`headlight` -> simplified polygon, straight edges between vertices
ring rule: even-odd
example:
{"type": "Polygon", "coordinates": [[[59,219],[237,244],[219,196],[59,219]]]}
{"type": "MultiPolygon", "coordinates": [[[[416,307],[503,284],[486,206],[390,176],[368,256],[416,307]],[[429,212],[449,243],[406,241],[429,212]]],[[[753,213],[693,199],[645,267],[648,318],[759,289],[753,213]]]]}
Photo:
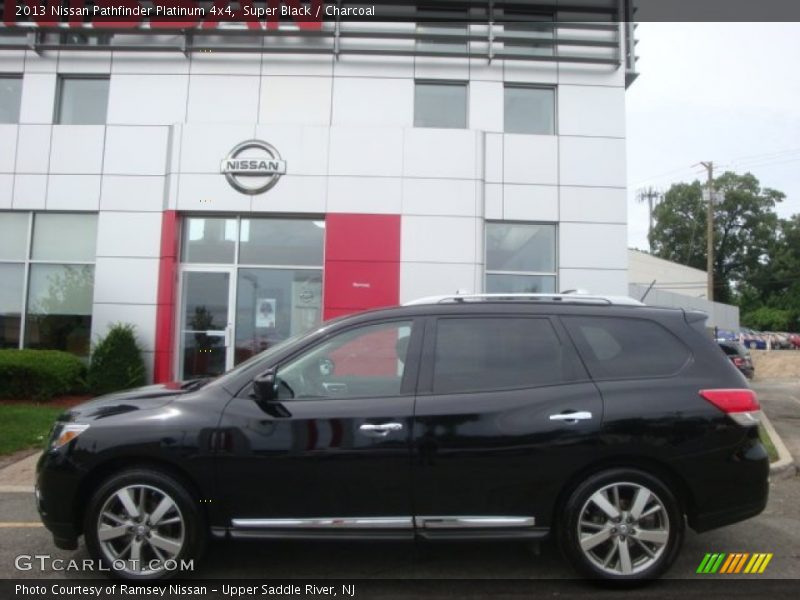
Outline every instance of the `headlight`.
{"type": "Polygon", "coordinates": [[[79,436],[83,432],[89,428],[88,424],[67,423],[60,430],[56,431],[51,446],[52,449],[56,449],[68,443],[79,436]]]}

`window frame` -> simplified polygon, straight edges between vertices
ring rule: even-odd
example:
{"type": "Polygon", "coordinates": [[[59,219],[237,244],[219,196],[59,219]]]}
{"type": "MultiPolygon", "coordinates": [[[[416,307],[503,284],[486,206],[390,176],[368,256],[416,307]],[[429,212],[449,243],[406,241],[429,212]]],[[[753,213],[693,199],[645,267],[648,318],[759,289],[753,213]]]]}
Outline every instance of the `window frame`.
{"type": "Polygon", "coordinates": [[[588,372],[583,365],[575,347],[562,324],[556,315],[516,310],[501,312],[494,309],[486,311],[479,311],[468,313],[444,313],[426,318],[424,343],[420,357],[419,382],[417,389],[417,398],[431,397],[460,396],[470,394],[494,394],[500,392],[510,392],[584,383],[591,380],[588,372]],[[499,319],[497,318],[516,319],[538,319],[548,321],[562,349],[562,358],[564,365],[564,381],[550,382],[537,385],[515,386],[499,388],[492,388],[470,391],[434,392],[435,358],[439,321],[443,319],[499,319]]]}
{"type": "Polygon", "coordinates": [[[559,265],[560,261],[559,248],[559,228],[558,223],[553,222],[533,221],[517,221],[487,220],[484,224],[484,254],[483,258],[484,270],[484,290],[488,289],[488,279],[490,275],[530,276],[549,277],[553,277],[555,294],[559,289],[559,265]],[[495,224],[501,225],[544,226],[551,226],[554,230],[554,271],[550,272],[542,271],[526,271],[500,270],[490,269],[488,265],[488,246],[487,239],[489,226],[495,224]]]}
{"type": "Polygon", "coordinates": [[[503,134],[520,135],[559,136],[558,118],[559,116],[558,109],[558,85],[533,84],[521,82],[503,82],[503,134]],[[553,110],[552,115],[553,129],[551,133],[533,133],[514,131],[510,131],[507,126],[506,93],[510,89],[548,90],[553,92],[553,110]]]}
{"type": "Polygon", "coordinates": [[[647,380],[660,379],[669,379],[680,375],[695,359],[694,352],[682,339],[657,320],[650,318],[638,316],[631,317],[627,316],[587,314],[572,314],[559,316],[565,331],[579,355],[591,380],[595,382],[647,380]],[[623,376],[610,376],[592,373],[592,365],[598,362],[593,350],[584,336],[573,336],[567,324],[570,319],[614,320],[647,322],[662,331],[686,351],[686,358],[674,371],[655,374],[634,374],[623,376]]]}
{"type": "Polygon", "coordinates": [[[469,81],[457,79],[450,80],[414,78],[414,98],[413,127],[416,129],[436,129],[459,130],[465,130],[469,129],[470,91],[469,81]],[[463,87],[465,92],[464,103],[464,127],[451,127],[439,125],[433,126],[417,124],[417,111],[418,107],[417,96],[417,87],[420,85],[426,85],[431,86],[435,85],[457,87],[463,87]]]}
{"type": "Polygon", "coordinates": [[[558,25],[555,12],[539,10],[522,10],[518,8],[512,9],[500,9],[496,18],[497,24],[503,26],[503,36],[506,32],[515,33],[529,31],[533,32],[537,31],[536,23],[542,23],[547,25],[538,29],[551,32],[549,36],[533,36],[528,39],[510,41],[503,39],[503,52],[507,54],[517,54],[514,52],[507,52],[508,48],[534,50],[538,47],[544,47],[550,51],[538,54],[534,51],[519,53],[519,58],[525,58],[531,56],[545,56],[558,57],[557,47],[558,43],[557,29],[558,25]],[[544,39],[553,42],[546,44],[536,44],[537,39],[544,39]]]}
{"type": "Polygon", "coordinates": [[[109,74],[91,74],[71,73],[69,74],[58,74],[56,88],[53,117],[52,121],[54,125],[70,125],[105,126],[108,121],[108,110],[110,91],[110,82],[111,78],[109,74]],[[64,82],[70,80],[104,80],[108,82],[105,104],[105,115],[102,123],[64,123],[61,119],[61,113],[64,96],[64,82]]]}
{"type": "MultiPolygon", "coordinates": [[[[91,261],[75,260],[60,261],[51,259],[33,259],[33,238],[35,231],[34,223],[37,215],[67,214],[72,215],[93,216],[98,217],[98,213],[91,211],[0,211],[0,217],[4,214],[27,214],[27,234],[24,257],[18,260],[0,258],[0,264],[22,264],[23,270],[22,297],[20,319],[19,337],[17,349],[26,349],[27,324],[29,303],[30,271],[34,265],[49,265],[62,266],[66,265],[91,266],[96,275],[96,249],[95,253],[95,259],[91,261]]],[[[96,282],[92,282],[94,288],[96,282]]]]}
{"type": "Polygon", "coordinates": [[[16,121],[0,122],[0,124],[6,124],[11,125],[20,123],[22,103],[22,97],[24,90],[24,78],[22,73],[14,73],[0,72],[0,79],[17,80],[20,82],[20,90],[16,110],[16,121]]]}
{"type": "Polygon", "coordinates": [[[335,337],[358,329],[393,323],[411,323],[411,332],[406,357],[406,361],[399,394],[391,396],[361,396],[357,397],[345,396],[314,398],[304,398],[282,399],[279,403],[312,402],[328,402],[342,400],[351,401],[366,401],[382,398],[399,398],[413,396],[417,393],[417,383],[422,355],[421,351],[427,324],[426,318],[413,315],[402,315],[400,316],[364,321],[333,329],[321,336],[311,335],[308,341],[287,354],[283,354],[274,361],[266,361],[262,364],[254,364],[241,374],[244,385],[235,396],[253,398],[252,378],[268,370],[274,370],[276,374],[286,365],[305,354],[312,352],[335,337]]]}
{"type": "Polygon", "coordinates": [[[430,3],[417,6],[415,13],[415,34],[417,38],[415,42],[415,51],[419,53],[433,52],[442,56],[452,55],[457,57],[467,55],[469,48],[469,37],[470,31],[469,10],[461,10],[457,7],[442,7],[430,3]],[[463,38],[463,43],[457,43],[453,41],[439,40],[424,40],[419,38],[429,34],[437,34],[442,33],[436,30],[451,30],[462,32],[463,38]],[[426,14],[430,18],[440,18],[446,15],[451,15],[457,18],[452,21],[424,21],[426,14]]]}

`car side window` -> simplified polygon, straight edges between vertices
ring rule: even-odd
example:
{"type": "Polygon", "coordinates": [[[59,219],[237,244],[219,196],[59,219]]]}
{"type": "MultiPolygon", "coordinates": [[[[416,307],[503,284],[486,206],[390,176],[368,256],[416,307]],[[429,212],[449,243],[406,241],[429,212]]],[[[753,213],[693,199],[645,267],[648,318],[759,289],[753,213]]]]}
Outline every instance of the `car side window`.
{"type": "Polygon", "coordinates": [[[358,327],[340,333],[287,362],[278,369],[276,377],[279,400],[334,398],[358,398],[396,396],[401,394],[401,385],[407,362],[408,346],[412,329],[412,321],[398,321],[358,327]]]}
{"type": "Polygon", "coordinates": [[[545,318],[511,317],[470,317],[466,318],[440,318],[437,323],[432,391],[437,394],[458,393],[531,387],[560,383],[565,380],[568,367],[562,345],[550,321],[545,318]]]}
{"type": "Polygon", "coordinates": [[[679,371],[691,357],[689,349],[669,331],[654,321],[639,318],[587,317],[562,317],[562,321],[573,339],[592,377],[598,379],[609,379],[670,376],[679,371]]]}

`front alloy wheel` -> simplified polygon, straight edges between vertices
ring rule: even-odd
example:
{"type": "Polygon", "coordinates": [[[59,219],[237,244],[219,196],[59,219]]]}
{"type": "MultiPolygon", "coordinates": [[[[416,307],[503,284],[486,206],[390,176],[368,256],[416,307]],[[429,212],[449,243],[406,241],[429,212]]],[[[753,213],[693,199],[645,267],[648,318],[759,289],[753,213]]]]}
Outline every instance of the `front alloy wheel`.
{"type": "Polygon", "coordinates": [[[645,473],[630,469],[617,469],[598,474],[588,479],[575,490],[568,501],[558,537],[563,551],[577,569],[590,577],[622,581],[655,578],[665,571],[674,560],[683,538],[683,518],[676,500],[668,488],[657,479],[645,473]]]}
{"type": "Polygon", "coordinates": [[[189,575],[178,571],[182,565],[201,555],[205,540],[203,515],[183,485],[167,473],[149,469],[131,469],[109,479],[97,491],[92,498],[86,513],[84,529],[87,546],[93,558],[97,559],[116,576],[128,579],[158,579],[178,574],[189,575]]]}
{"type": "Polygon", "coordinates": [[[122,565],[128,573],[140,575],[152,575],[163,565],[178,558],[185,544],[185,523],[181,512],[173,498],[164,491],[151,485],[130,485],[120,489],[108,498],[101,509],[97,523],[97,535],[100,547],[107,562],[122,565]]]}

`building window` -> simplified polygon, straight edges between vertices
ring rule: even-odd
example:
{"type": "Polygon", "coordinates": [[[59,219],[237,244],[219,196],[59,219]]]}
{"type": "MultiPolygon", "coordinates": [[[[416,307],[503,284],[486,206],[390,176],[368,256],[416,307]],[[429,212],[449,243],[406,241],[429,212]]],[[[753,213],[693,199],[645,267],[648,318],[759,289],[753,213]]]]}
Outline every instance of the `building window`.
{"type": "Polygon", "coordinates": [[[181,257],[182,264],[181,375],[184,379],[219,373],[293,335],[314,327],[322,321],[322,280],[325,224],[323,220],[301,219],[207,217],[187,217],[184,222],[181,257]],[[233,340],[229,348],[226,339],[233,340]]]}
{"type": "Polygon", "coordinates": [[[58,124],[89,125],[106,123],[109,81],[107,77],[65,77],[59,77],[55,121],[58,124]]]}
{"type": "Polygon", "coordinates": [[[554,56],[555,27],[553,14],[527,13],[506,10],[503,15],[503,45],[507,55],[512,55],[527,58],[535,56],[554,56]]]}
{"type": "Polygon", "coordinates": [[[85,358],[89,355],[93,295],[97,216],[93,214],[40,213],[0,212],[0,348],[28,348],[64,350],[85,358]],[[71,235],[64,237],[63,231],[69,231],[71,235]]]}
{"type": "Polygon", "coordinates": [[[554,293],[556,289],[556,226],[551,224],[486,223],[486,293],[554,293]]]}
{"type": "Polygon", "coordinates": [[[431,82],[417,81],[415,85],[414,127],[449,128],[467,128],[467,84],[462,82],[431,82]]]}
{"type": "Polygon", "coordinates": [[[12,76],[0,75],[0,123],[19,123],[21,99],[22,78],[18,76],[12,76]]]}
{"type": "Polygon", "coordinates": [[[555,90],[551,88],[534,87],[518,85],[507,85],[505,89],[504,106],[504,132],[509,133],[551,135],[555,134],[555,90]]]}
{"type": "Polygon", "coordinates": [[[417,36],[416,51],[422,53],[429,52],[437,54],[463,54],[467,52],[467,46],[466,35],[468,30],[466,20],[467,16],[466,11],[428,6],[417,7],[417,17],[418,21],[416,27],[417,36]]]}
{"type": "Polygon", "coordinates": [[[110,45],[113,34],[102,33],[104,34],[89,35],[84,33],[71,31],[71,32],[62,33],[60,37],[60,44],[67,46],[105,46],[110,45]]]}

